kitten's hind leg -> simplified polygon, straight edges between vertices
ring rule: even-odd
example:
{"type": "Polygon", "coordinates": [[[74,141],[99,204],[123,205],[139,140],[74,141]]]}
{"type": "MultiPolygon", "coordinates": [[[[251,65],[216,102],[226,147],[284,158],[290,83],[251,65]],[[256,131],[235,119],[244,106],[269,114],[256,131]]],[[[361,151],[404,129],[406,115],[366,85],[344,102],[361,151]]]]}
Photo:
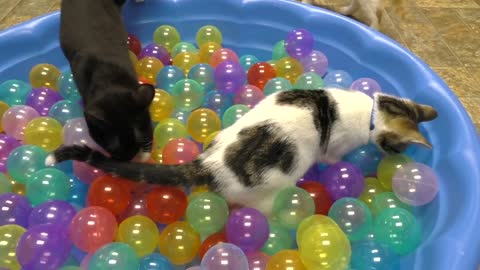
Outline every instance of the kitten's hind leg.
{"type": "Polygon", "coordinates": [[[351,2],[349,6],[342,7],[338,9],[338,11],[340,14],[347,15],[345,16],[351,15],[355,12],[360,8],[359,0],[351,0],[351,2]]]}

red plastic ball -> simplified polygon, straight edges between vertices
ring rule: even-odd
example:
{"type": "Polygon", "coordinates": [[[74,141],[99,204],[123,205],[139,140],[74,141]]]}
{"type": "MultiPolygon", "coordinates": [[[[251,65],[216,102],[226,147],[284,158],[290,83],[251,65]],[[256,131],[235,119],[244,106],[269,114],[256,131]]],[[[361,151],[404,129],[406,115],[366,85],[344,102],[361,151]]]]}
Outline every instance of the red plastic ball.
{"type": "Polygon", "coordinates": [[[140,55],[142,48],[142,46],[140,40],[135,36],[131,34],[129,34],[127,39],[127,43],[129,47],[130,50],[138,56],[140,55]]]}
{"type": "Polygon", "coordinates": [[[164,224],[169,224],[179,220],[185,215],[186,208],[188,203],[186,194],[181,190],[175,187],[163,186],[154,188],[147,196],[146,199],[146,206],[149,217],[158,222],[164,224]]]}
{"type": "Polygon", "coordinates": [[[305,181],[297,185],[301,188],[307,191],[313,199],[315,204],[316,214],[328,215],[328,212],[333,202],[332,198],[326,189],[323,185],[317,182],[313,181],[305,181]]]}
{"type": "Polygon", "coordinates": [[[183,138],[175,139],[168,142],[165,146],[162,153],[163,159],[163,164],[167,165],[171,165],[182,164],[190,162],[197,158],[200,153],[198,146],[193,141],[183,138]]]}
{"type": "Polygon", "coordinates": [[[254,85],[263,90],[264,87],[267,82],[272,79],[276,77],[276,72],[274,68],[268,63],[264,62],[260,62],[251,66],[249,70],[248,71],[248,82],[249,84],[254,85]]]}
{"type": "Polygon", "coordinates": [[[109,175],[105,175],[99,177],[92,183],[88,192],[87,199],[87,204],[90,206],[98,206],[103,207],[111,211],[114,215],[118,215],[126,210],[132,200],[130,190],[126,188],[127,187],[120,182],[126,180],[122,179],[116,178],[109,175]]]}
{"type": "Polygon", "coordinates": [[[221,231],[211,235],[202,242],[199,252],[199,256],[201,260],[205,254],[209,249],[217,244],[222,243],[228,243],[225,232],[223,231],[221,231]]]}

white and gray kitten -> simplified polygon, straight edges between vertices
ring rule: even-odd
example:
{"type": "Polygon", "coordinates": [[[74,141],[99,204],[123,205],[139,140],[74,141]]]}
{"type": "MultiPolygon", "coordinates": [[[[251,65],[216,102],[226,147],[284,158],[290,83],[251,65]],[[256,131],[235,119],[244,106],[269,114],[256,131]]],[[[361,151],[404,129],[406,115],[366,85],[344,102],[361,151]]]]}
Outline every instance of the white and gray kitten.
{"type": "Polygon", "coordinates": [[[69,159],[85,162],[108,173],[137,181],[144,181],[152,184],[186,186],[197,185],[207,185],[213,190],[221,194],[229,203],[256,208],[269,216],[274,198],[279,191],[294,184],[315,162],[336,163],[348,152],[371,141],[388,153],[400,153],[410,144],[415,143],[431,146],[418,130],[419,122],[434,120],[438,113],[430,106],[417,104],[412,101],[377,93],[374,99],[360,92],[335,89],[331,90],[300,90],[280,92],[267,97],[234,124],[220,132],[209,147],[192,163],[180,165],[170,165],[133,163],[114,160],[85,146],[65,146],[60,148],[46,159],[47,166],[69,159]]]}

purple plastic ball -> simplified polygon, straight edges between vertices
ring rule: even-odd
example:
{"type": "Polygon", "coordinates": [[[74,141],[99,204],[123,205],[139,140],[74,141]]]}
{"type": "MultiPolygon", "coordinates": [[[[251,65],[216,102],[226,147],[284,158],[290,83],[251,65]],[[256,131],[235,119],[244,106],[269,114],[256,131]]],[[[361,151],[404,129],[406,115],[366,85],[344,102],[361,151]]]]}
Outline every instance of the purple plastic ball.
{"type": "Polygon", "coordinates": [[[4,194],[0,195],[0,226],[8,224],[16,224],[21,226],[25,228],[28,226],[28,218],[31,212],[32,208],[28,200],[23,196],[17,194],[9,193],[4,194]]]}
{"type": "Polygon", "coordinates": [[[224,93],[236,93],[244,84],[246,80],[246,74],[242,66],[238,62],[230,61],[224,61],[217,66],[215,70],[214,77],[217,89],[224,93]]]}
{"type": "Polygon", "coordinates": [[[68,258],[71,248],[71,244],[69,240],[67,228],[54,224],[41,224],[28,229],[22,236],[18,244],[16,251],[18,260],[24,269],[29,269],[56,270],[60,268],[68,258]]]}
{"type": "Polygon", "coordinates": [[[374,80],[370,78],[361,78],[356,80],[351,84],[350,89],[360,91],[368,95],[373,98],[374,93],[379,92],[381,92],[381,88],[377,81],[374,80]]]}
{"type": "Polygon", "coordinates": [[[322,52],[314,50],[311,53],[301,58],[300,61],[304,70],[304,72],[314,72],[319,75],[323,77],[326,73],[328,68],[328,59],[322,52]]]}
{"type": "Polygon", "coordinates": [[[21,145],[19,141],[13,137],[9,136],[5,134],[0,134],[0,172],[3,173],[7,172],[7,170],[6,165],[9,154],[16,148],[21,145]]]}
{"type": "Polygon", "coordinates": [[[153,43],[151,43],[146,46],[143,49],[140,54],[139,59],[141,59],[145,57],[152,57],[156,58],[161,61],[164,65],[171,65],[170,56],[167,50],[163,46],[153,43]]]}
{"type": "Polygon", "coordinates": [[[230,217],[226,225],[226,235],[229,242],[241,248],[245,252],[249,252],[259,250],[265,243],[268,239],[269,235],[269,226],[267,218],[262,213],[255,209],[251,208],[243,208],[233,212],[230,217]]]}
{"type": "Polygon", "coordinates": [[[27,97],[26,101],[26,105],[27,105],[35,109],[40,115],[44,116],[48,116],[49,111],[52,106],[59,101],[63,99],[61,95],[57,92],[48,88],[45,87],[33,89],[27,97]]]}
{"type": "Polygon", "coordinates": [[[348,162],[341,161],[331,166],[324,171],[322,175],[325,180],[325,186],[334,201],[344,197],[352,197],[356,198],[361,194],[364,188],[364,177],[360,169],[354,165],[348,162]]]}
{"type": "Polygon", "coordinates": [[[418,206],[424,205],[432,201],[436,196],[438,192],[438,178],[432,168],[424,164],[418,163],[410,163],[403,166],[397,170],[392,179],[392,186],[395,194],[399,200],[409,205],[418,206]]]}
{"type": "Polygon", "coordinates": [[[34,208],[30,214],[29,219],[29,226],[30,228],[37,225],[44,224],[55,224],[66,228],[69,226],[72,219],[75,215],[76,211],[73,206],[68,203],[68,202],[56,200],[52,200],[41,204],[34,208]]]}
{"type": "Polygon", "coordinates": [[[304,29],[295,29],[288,33],[287,37],[285,40],[285,48],[287,52],[291,57],[299,59],[304,57],[308,55],[312,52],[314,43],[313,36],[308,30],[304,29]]]}

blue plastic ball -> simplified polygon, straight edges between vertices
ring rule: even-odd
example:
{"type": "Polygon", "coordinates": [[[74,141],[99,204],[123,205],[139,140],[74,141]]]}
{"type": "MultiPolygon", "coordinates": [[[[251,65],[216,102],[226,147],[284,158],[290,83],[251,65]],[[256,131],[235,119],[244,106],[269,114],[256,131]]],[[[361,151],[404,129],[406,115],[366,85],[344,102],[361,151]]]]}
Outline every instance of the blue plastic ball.
{"type": "Polygon", "coordinates": [[[171,93],[172,90],[176,83],[181,80],[186,78],[185,73],[183,70],[175,66],[164,66],[160,71],[157,76],[157,87],[161,89],[165,90],[171,93]]]}
{"type": "Polygon", "coordinates": [[[70,70],[62,74],[58,81],[58,91],[59,93],[62,97],[75,103],[79,102],[81,100],[81,96],[78,90],[78,88],[74,80],[74,78],[70,70]]]}
{"type": "Polygon", "coordinates": [[[325,75],[324,82],[326,88],[331,87],[339,88],[344,89],[349,89],[350,85],[352,84],[353,80],[349,73],[345,71],[341,70],[333,70],[329,72],[325,75]]]}
{"type": "Polygon", "coordinates": [[[215,86],[215,82],[213,77],[214,75],[214,69],[208,64],[198,64],[191,68],[188,75],[188,78],[196,81],[204,88],[205,92],[207,92],[213,90],[215,86]]]}
{"type": "Polygon", "coordinates": [[[88,194],[89,185],[86,184],[79,179],[75,176],[71,175],[68,175],[70,184],[70,189],[67,200],[68,202],[81,206],[85,206],[87,194],[88,194]]]}
{"type": "Polygon", "coordinates": [[[211,91],[207,93],[204,100],[203,107],[208,108],[216,112],[219,117],[222,117],[223,113],[231,106],[233,105],[233,95],[224,93],[217,90],[213,91],[211,91]]]}
{"type": "Polygon", "coordinates": [[[61,100],[53,105],[50,109],[48,113],[49,116],[55,119],[61,123],[63,126],[70,119],[83,117],[83,110],[79,104],[71,101],[69,100],[61,100]]]}
{"type": "Polygon", "coordinates": [[[174,268],[170,261],[165,257],[158,253],[153,253],[144,257],[140,260],[140,265],[139,270],[174,270],[174,268]]]}
{"type": "Polygon", "coordinates": [[[359,270],[378,270],[391,269],[392,266],[397,256],[394,253],[390,248],[384,245],[371,240],[369,241],[360,241],[353,244],[352,249],[351,265],[352,269],[359,270]]]}
{"type": "Polygon", "coordinates": [[[362,170],[364,176],[369,176],[376,175],[377,168],[384,155],[375,144],[370,143],[359,147],[355,149],[342,158],[344,159],[342,160],[352,163],[362,170]]]}
{"type": "Polygon", "coordinates": [[[250,68],[251,66],[260,61],[256,56],[252,55],[243,55],[239,60],[240,63],[243,68],[247,73],[250,68]]]}

